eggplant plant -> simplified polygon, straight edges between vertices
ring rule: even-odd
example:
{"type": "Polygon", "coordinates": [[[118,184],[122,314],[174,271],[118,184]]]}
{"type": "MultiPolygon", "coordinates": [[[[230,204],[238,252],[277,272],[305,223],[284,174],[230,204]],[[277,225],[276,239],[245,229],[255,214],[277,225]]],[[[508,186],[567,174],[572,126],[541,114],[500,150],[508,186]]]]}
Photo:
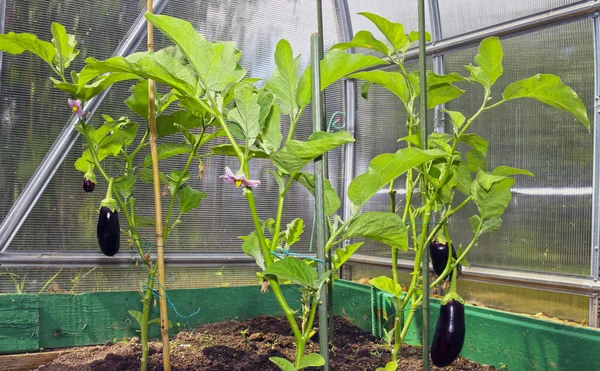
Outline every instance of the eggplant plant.
{"type": "MultiPolygon", "coordinates": [[[[304,228],[304,221],[298,217],[285,226],[282,221],[286,198],[293,183],[297,182],[314,194],[315,183],[313,174],[303,171],[304,167],[327,151],[354,140],[348,132],[317,132],[304,141],[294,139],[295,129],[311,97],[311,77],[309,68],[300,74],[300,57],[294,57],[290,43],[282,39],[278,44],[275,53],[276,72],[260,87],[256,85],[257,79],[246,78],[246,70],[239,64],[241,53],[232,42],[209,42],[187,22],[173,17],[147,14],[146,18],[173,43],[181,58],[173,58],[168,52],[140,53],[126,58],[114,57],[102,62],[89,58],[79,78],[80,86],[104,74],[132,73],[143,78],[150,78],[173,89],[180,105],[188,112],[199,117],[211,117],[227,139],[227,143],[213,146],[209,155],[232,156],[238,160],[239,167],[236,172],[226,167],[221,179],[239,188],[246,198],[255,229],[249,235],[242,237],[242,250],[254,259],[261,270],[258,274],[263,283],[263,289],[270,287],[289,322],[296,341],[296,355],[293,363],[286,359],[273,357],[272,361],[285,371],[323,365],[324,359],[318,354],[304,354],[306,343],[315,333],[313,326],[320,291],[331,275],[331,269],[319,277],[314,268],[315,264],[326,263],[291,252],[291,248],[299,240],[304,228]],[[253,190],[260,185],[256,174],[250,174],[249,162],[258,160],[269,161],[273,166],[269,173],[278,185],[277,214],[269,218],[259,216],[253,190]],[[280,284],[288,282],[299,284],[301,293],[300,326],[296,321],[296,314],[283,295],[280,284]],[[289,116],[290,124],[284,141],[281,123],[281,114],[289,116]]],[[[350,237],[366,237],[387,243],[396,248],[406,248],[406,232],[399,216],[391,212],[375,212],[359,214],[358,209],[345,221],[335,214],[342,202],[327,179],[324,185],[326,218],[330,236],[325,246],[328,251],[350,237]]],[[[348,54],[340,50],[332,50],[325,55],[321,65],[321,91],[339,79],[360,69],[386,63],[372,56],[348,54]]],[[[362,243],[359,242],[336,252],[333,269],[339,268],[362,243]]]]}
{"type": "MultiPolygon", "coordinates": [[[[136,213],[136,182],[152,183],[151,157],[147,149],[149,145],[149,127],[145,125],[140,136],[140,125],[125,117],[114,119],[107,115],[102,115],[104,122],[98,129],[86,121],[87,116],[83,108],[88,101],[115,83],[127,80],[137,80],[125,102],[129,109],[147,122],[149,118],[148,99],[148,81],[133,73],[121,72],[90,77],[88,71],[65,73],[79,53],[74,35],[67,34],[64,27],[57,23],[52,23],[53,42],[43,41],[28,33],[0,35],[0,50],[12,54],[20,54],[26,51],[32,52],[47,62],[58,78],[50,77],[54,87],[69,94],[68,103],[78,120],[74,127],[84,138],[86,147],[75,163],[75,168],[84,175],[83,188],[85,192],[93,192],[97,181],[96,172],[108,184],[106,196],[100,203],[96,235],[100,249],[106,256],[114,256],[119,250],[122,231],[126,234],[129,244],[139,252],[140,261],[147,271],[148,277],[142,285],[142,311],[128,311],[140,325],[142,349],[141,369],[146,370],[148,362],[148,326],[153,323],[160,324],[160,318],[150,320],[157,266],[151,259],[149,250],[144,248],[140,235],[140,229],[155,225],[154,220],[136,213]],[[119,213],[123,214],[127,223],[126,230],[119,223],[119,213]],[[107,158],[113,159],[110,164],[106,166],[107,158]]],[[[158,145],[158,161],[183,154],[187,159],[181,168],[173,170],[169,175],[161,174],[161,179],[166,189],[164,196],[169,198],[169,204],[164,222],[164,242],[179,223],[183,215],[198,207],[206,194],[190,186],[188,182],[191,176],[191,165],[194,159],[200,160],[199,150],[202,145],[224,133],[220,130],[207,130],[214,122],[214,117],[207,115],[194,115],[191,111],[177,110],[169,114],[165,112],[178,98],[172,90],[165,94],[155,93],[155,113],[158,126],[157,135],[159,139],[181,132],[186,141],[179,143],[168,142],[158,145]]],[[[182,57],[175,48],[168,48],[153,55],[158,59],[163,58],[174,60],[182,57]]]]}
{"type": "Polygon", "coordinates": [[[401,237],[391,251],[392,261],[391,278],[384,276],[371,279],[369,283],[390,295],[395,311],[393,323],[386,337],[392,348],[392,361],[384,370],[396,368],[400,350],[415,312],[423,302],[421,264],[423,251],[429,246],[437,279],[429,285],[431,289],[450,277],[450,289],[441,302],[442,308],[431,350],[432,361],[439,366],[449,365],[460,353],[465,334],[463,301],[456,291],[456,281],[462,265],[468,265],[465,257],[482,235],[500,229],[502,217],[511,200],[511,189],[518,175],[534,176],[530,171],[502,165],[489,170],[486,160],[489,142],[473,131],[475,121],[485,112],[513,100],[525,98],[534,99],[569,113],[589,131],[590,125],[585,106],[575,92],[554,75],[540,74],[508,84],[499,100],[491,96],[491,89],[503,72],[503,48],[498,38],[490,37],[481,41],[474,63],[465,67],[469,75],[463,76],[456,72],[440,75],[426,71],[427,103],[429,109],[459,98],[465,91],[454,84],[478,85],[484,88],[480,108],[470,118],[458,111],[444,111],[452,123],[451,133],[430,133],[423,142],[426,133],[421,133],[419,111],[416,105],[421,94],[419,73],[406,71],[404,62],[407,50],[418,40],[418,32],[405,33],[403,25],[371,13],[358,13],[371,21],[385,38],[385,42],[376,38],[368,31],[359,31],[350,42],[335,45],[332,49],[362,48],[375,51],[388,58],[382,60],[393,68],[356,72],[348,77],[364,80],[360,94],[367,99],[370,84],[380,85],[397,96],[406,116],[407,136],[399,139],[405,145],[396,152],[378,155],[370,161],[367,172],[356,177],[349,186],[348,195],[354,210],[359,210],[374,194],[387,185],[390,198],[390,212],[397,212],[394,185],[395,178],[406,175],[406,195],[401,210],[401,237]],[[451,217],[470,203],[474,203],[478,212],[470,218],[473,236],[466,246],[455,251],[448,225],[451,217]],[[398,282],[397,265],[399,252],[408,250],[410,244],[415,254],[410,286],[403,290],[398,282]]]}

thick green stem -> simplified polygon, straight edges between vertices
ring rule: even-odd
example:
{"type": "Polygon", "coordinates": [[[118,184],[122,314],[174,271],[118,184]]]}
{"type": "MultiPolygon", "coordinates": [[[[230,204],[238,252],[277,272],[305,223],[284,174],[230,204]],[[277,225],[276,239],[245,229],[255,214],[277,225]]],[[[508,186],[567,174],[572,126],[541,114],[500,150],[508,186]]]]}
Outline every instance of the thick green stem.
{"type": "Polygon", "coordinates": [[[312,298],[311,306],[311,310],[308,323],[304,334],[303,334],[306,341],[310,340],[310,335],[312,331],[313,326],[318,302],[318,298],[315,294],[312,298]]]}
{"type": "MultiPolygon", "coordinates": [[[[392,247],[392,278],[395,283],[399,282],[398,281],[397,262],[398,264],[398,249],[392,247]]],[[[390,212],[395,213],[396,211],[396,192],[393,188],[393,180],[390,184],[389,188],[390,208],[390,212]]]]}

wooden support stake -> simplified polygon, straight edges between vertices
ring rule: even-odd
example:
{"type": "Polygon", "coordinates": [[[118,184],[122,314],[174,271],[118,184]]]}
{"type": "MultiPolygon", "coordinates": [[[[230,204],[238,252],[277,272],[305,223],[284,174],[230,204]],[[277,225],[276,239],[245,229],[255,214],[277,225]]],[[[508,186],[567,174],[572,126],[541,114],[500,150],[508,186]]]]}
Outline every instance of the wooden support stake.
{"type": "MultiPolygon", "coordinates": [[[[156,246],[159,289],[160,296],[159,300],[161,324],[161,335],[163,346],[163,363],[165,371],[171,371],[170,360],[170,355],[168,317],[167,311],[164,260],[164,240],[162,219],[161,196],[161,188],[157,149],[157,135],[155,115],[155,106],[154,102],[155,96],[155,88],[154,81],[149,79],[148,82],[148,120],[150,135],[150,147],[152,163],[154,192],[156,232],[156,246]]],[[[153,26],[149,21],[147,25],[148,29],[148,51],[153,51],[153,26]]],[[[147,0],[147,12],[151,14],[153,9],[153,0],[147,0]]]]}

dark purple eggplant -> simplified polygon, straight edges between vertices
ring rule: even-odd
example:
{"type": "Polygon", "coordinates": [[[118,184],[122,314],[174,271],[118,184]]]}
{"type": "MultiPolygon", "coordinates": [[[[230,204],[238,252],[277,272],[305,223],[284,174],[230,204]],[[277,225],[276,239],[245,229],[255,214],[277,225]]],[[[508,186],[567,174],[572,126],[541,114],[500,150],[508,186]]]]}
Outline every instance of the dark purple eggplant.
{"type": "MultiPolygon", "coordinates": [[[[433,240],[429,245],[430,253],[433,269],[436,275],[440,276],[444,271],[446,267],[448,259],[448,254],[449,248],[447,243],[443,243],[433,240]]],[[[462,272],[462,268],[460,264],[457,267],[457,278],[462,272]]],[[[457,257],[456,250],[452,246],[452,256],[455,260],[457,257]]],[[[452,275],[451,273],[447,275],[447,279],[450,280],[452,275]]]]}
{"type": "Polygon", "coordinates": [[[457,358],[463,347],[466,331],[465,326],[464,305],[455,299],[451,299],[446,304],[441,306],[440,310],[440,314],[430,351],[433,364],[439,367],[444,367],[449,365],[457,358]]]}
{"type": "Polygon", "coordinates": [[[118,216],[118,211],[112,211],[108,206],[102,206],[100,210],[97,228],[97,237],[99,246],[102,252],[107,256],[114,256],[119,251],[120,243],[120,228],[118,216]]]}
{"type": "Polygon", "coordinates": [[[83,190],[87,193],[93,192],[95,187],[95,183],[92,180],[88,179],[84,179],[83,184],[83,190]]]}

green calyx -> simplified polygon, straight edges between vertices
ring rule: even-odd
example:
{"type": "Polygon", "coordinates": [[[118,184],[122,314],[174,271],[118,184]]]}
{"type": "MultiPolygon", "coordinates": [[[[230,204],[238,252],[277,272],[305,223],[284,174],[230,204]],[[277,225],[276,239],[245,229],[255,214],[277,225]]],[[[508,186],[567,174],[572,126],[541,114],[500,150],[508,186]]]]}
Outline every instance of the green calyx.
{"type": "Polygon", "coordinates": [[[108,187],[105,199],[102,200],[100,204],[100,209],[103,207],[108,207],[112,212],[119,211],[118,205],[115,199],[112,198],[112,192],[113,178],[110,178],[108,187]]]}
{"type": "Polygon", "coordinates": [[[93,171],[94,167],[95,166],[90,163],[90,164],[88,164],[88,169],[86,173],[84,175],[84,179],[92,181],[93,183],[97,183],[97,180],[95,175],[93,171]]]}
{"type": "Polygon", "coordinates": [[[464,300],[457,292],[453,291],[451,291],[443,297],[441,301],[441,305],[446,305],[449,301],[454,300],[459,302],[464,305],[464,300]]]}

